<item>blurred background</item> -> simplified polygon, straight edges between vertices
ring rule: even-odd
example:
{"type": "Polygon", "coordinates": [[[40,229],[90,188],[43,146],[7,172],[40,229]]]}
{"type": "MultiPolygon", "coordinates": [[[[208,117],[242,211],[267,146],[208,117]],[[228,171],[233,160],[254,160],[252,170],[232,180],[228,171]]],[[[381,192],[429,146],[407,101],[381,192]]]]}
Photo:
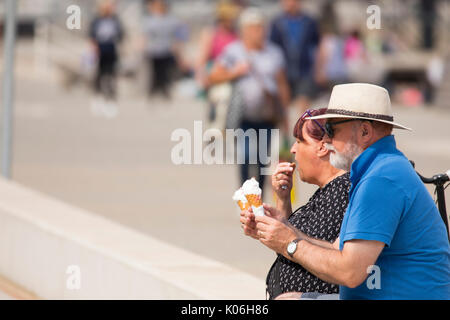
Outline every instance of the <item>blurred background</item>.
{"type": "MultiPolygon", "coordinates": [[[[264,279],[275,257],[267,248],[242,234],[237,205],[230,199],[240,184],[237,165],[175,165],[171,159],[171,151],[175,144],[170,138],[174,129],[185,128],[193,134],[194,120],[203,121],[203,128],[216,127],[223,130],[223,117],[212,109],[202,81],[208,63],[214,63],[207,49],[208,39],[222,20],[219,0],[172,0],[160,5],[141,0],[100,1],[82,0],[17,0],[13,103],[11,149],[11,179],[22,184],[161,240],[220,261],[264,279]],[[67,11],[73,4],[80,8],[80,25],[70,24],[73,11],[67,11]],[[152,19],[166,14],[168,19],[152,19]],[[114,16],[105,23],[102,19],[114,16]]],[[[412,132],[395,132],[399,147],[416,165],[416,169],[427,177],[450,169],[450,0],[406,0],[372,1],[350,0],[301,0],[301,11],[316,20],[320,36],[314,59],[322,68],[315,80],[315,95],[308,101],[309,107],[326,107],[332,85],[341,82],[367,82],[385,86],[390,92],[396,121],[413,128],[412,132]],[[367,26],[369,5],[380,6],[381,29],[370,30],[367,26]]],[[[268,24],[283,11],[281,1],[243,0],[232,4],[238,11],[247,6],[257,6],[266,14],[268,24]]],[[[308,200],[317,187],[301,183],[296,174],[294,209],[308,200]]],[[[0,3],[0,29],[2,36],[0,55],[1,82],[6,82],[4,41],[6,1],[0,3]]],[[[289,112],[290,131],[300,115],[300,110],[293,102],[289,112]]],[[[266,202],[275,202],[267,182],[263,193],[266,202]]],[[[233,18],[237,17],[234,11],[221,8],[233,18]]]]}

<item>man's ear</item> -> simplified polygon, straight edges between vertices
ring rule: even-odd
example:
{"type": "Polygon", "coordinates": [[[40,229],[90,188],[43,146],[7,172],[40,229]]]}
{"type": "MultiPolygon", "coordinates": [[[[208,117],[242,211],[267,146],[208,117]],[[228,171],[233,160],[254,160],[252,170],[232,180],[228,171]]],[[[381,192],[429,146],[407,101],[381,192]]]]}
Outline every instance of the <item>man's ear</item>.
{"type": "Polygon", "coordinates": [[[366,146],[370,145],[372,140],[375,133],[374,129],[370,122],[368,121],[363,121],[359,129],[359,138],[360,138],[363,145],[366,146]]]}

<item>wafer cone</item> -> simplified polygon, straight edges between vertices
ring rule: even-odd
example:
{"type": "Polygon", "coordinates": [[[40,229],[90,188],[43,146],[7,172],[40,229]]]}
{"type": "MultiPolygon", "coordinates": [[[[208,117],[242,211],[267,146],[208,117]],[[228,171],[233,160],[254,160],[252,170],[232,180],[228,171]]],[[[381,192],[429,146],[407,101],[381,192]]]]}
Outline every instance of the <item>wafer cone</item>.
{"type": "Polygon", "coordinates": [[[250,207],[251,206],[249,202],[245,202],[238,200],[237,203],[241,210],[248,210],[250,207]]]}
{"type": "Polygon", "coordinates": [[[264,209],[262,205],[263,204],[262,200],[260,196],[255,194],[246,194],[245,197],[247,198],[248,202],[251,206],[254,214],[256,215],[254,216],[263,216],[264,214],[264,209]]]}
{"type": "Polygon", "coordinates": [[[260,196],[255,194],[246,194],[245,196],[249,204],[255,207],[263,206],[262,205],[262,200],[260,196]]]}

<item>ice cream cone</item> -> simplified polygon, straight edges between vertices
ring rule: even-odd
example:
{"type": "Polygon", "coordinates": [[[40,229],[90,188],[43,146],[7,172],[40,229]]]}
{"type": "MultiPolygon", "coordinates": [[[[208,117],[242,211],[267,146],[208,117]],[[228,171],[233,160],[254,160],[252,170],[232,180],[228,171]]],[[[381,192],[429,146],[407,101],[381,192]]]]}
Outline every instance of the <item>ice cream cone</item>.
{"type": "Polygon", "coordinates": [[[251,205],[253,213],[256,215],[254,216],[263,216],[264,214],[264,209],[262,205],[263,203],[261,198],[260,195],[250,194],[249,195],[245,195],[247,199],[249,204],[251,205]]]}
{"type": "Polygon", "coordinates": [[[241,210],[247,210],[249,209],[251,205],[250,206],[249,202],[245,202],[238,200],[237,203],[241,210]]]}
{"type": "Polygon", "coordinates": [[[245,182],[244,183],[242,187],[243,192],[249,204],[251,205],[253,213],[257,216],[263,216],[264,214],[264,210],[262,204],[262,199],[261,197],[262,191],[259,187],[259,184],[253,177],[245,182]]]}
{"type": "Polygon", "coordinates": [[[248,210],[250,207],[250,205],[247,200],[241,188],[234,193],[234,194],[232,198],[235,202],[236,201],[241,210],[248,210]]]}
{"type": "Polygon", "coordinates": [[[249,204],[256,207],[262,206],[262,201],[259,195],[253,194],[247,194],[245,196],[249,204]]]}

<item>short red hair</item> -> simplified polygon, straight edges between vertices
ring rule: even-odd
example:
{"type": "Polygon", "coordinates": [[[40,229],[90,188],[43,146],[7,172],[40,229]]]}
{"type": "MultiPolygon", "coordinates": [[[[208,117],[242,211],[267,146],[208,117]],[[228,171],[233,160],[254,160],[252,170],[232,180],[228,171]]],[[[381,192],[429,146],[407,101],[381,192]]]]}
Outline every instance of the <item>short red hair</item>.
{"type": "MultiPolygon", "coordinates": [[[[294,127],[293,132],[293,136],[301,141],[305,140],[302,132],[303,126],[306,126],[306,131],[309,136],[314,139],[318,141],[322,140],[325,133],[318,125],[315,121],[319,122],[324,128],[327,119],[319,119],[313,120],[303,119],[306,117],[300,117],[294,127]]],[[[321,115],[326,113],[326,108],[314,109],[309,110],[309,112],[312,116],[316,116],[321,115]]]]}

